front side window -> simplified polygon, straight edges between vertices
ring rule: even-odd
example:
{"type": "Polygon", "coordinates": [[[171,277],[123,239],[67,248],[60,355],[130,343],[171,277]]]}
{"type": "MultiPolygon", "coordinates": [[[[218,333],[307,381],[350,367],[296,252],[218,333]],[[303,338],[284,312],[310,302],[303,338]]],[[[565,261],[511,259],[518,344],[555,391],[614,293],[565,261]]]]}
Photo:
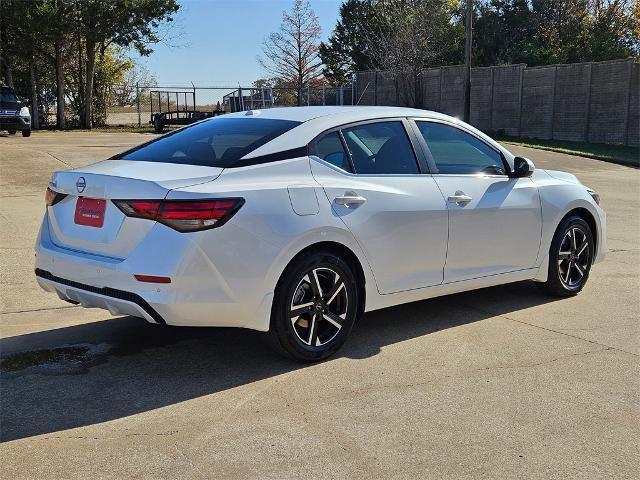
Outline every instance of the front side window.
{"type": "Polygon", "coordinates": [[[112,158],[117,159],[152,162],[185,164],[225,168],[235,166],[242,166],[241,158],[261,146],[300,124],[300,122],[284,120],[245,118],[226,118],[222,117],[199,123],[166,135],[158,139],[130,150],[112,158]]]}
{"type": "Polygon", "coordinates": [[[377,122],[353,127],[342,130],[344,137],[352,157],[355,173],[360,174],[419,174],[416,158],[402,123],[398,121],[389,122],[377,122]]]}
{"type": "Polygon", "coordinates": [[[345,171],[351,172],[351,168],[348,157],[345,151],[338,132],[331,132],[323,137],[315,143],[314,152],[315,155],[329,163],[345,171]]]}
{"type": "Polygon", "coordinates": [[[499,153],[477,138],[455,127],[439,123],[416,121],[418,128],[425,140],[440,174],[476,174],[505,175],[506,171],[502,157],[499,153]]]}

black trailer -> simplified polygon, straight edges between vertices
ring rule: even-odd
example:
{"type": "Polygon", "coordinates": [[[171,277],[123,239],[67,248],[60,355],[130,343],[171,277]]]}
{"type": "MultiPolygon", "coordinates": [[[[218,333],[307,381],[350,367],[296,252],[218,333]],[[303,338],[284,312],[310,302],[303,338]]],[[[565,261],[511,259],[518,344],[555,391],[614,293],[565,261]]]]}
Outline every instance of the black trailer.
{"type": "Polygon", "coordinates": [[[162,133],[166,125],[174,125],[178,126],[187,125],[195,122],[201,120],[225,113],[222,109],[218,108],[212,111],[200,111],[196,110],[196,106],[195,91],[178,91],[150,90],[150,99],[151,117],[149,123],[153,125],[155,133],[162,133]]]}

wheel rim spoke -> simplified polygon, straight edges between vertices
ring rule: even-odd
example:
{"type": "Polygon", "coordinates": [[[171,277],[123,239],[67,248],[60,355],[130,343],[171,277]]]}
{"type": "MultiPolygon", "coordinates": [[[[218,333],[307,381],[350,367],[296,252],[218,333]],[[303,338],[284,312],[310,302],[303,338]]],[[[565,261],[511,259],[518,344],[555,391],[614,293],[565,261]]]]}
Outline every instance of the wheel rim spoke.
{"type": "Polygon", "coordinates": [[[323,292],[317,275],[318,269],[314,269],[309,277],[310,277],[310,285],[314,294],[314,296],[321,297],[323,294],[323,292]]]}
{"type": "Polygon", "coordinates": [[[309,334],[307,343],[310,345],[316,345],[317,343],[317,333],[319,321],[318,315],[317,314],[313,314],[311,319],[311,323],[309,329],[309,334]]]}
{"type": "Polygon", "coordinates": [[[575,268],[578,272],[580,274],[580,278],[582,278],[584,275],[584,271],[578,263],[577,262],[573,264],[575,268]]]}
{"type": "Polygon", "coordinates": [[[310,302],[298,305],[294,305],[291,310],[291,317],[295,317],[294,316],[298,317],[303,314],[311,311],[314,304],[313,302],[310,302]]]}
{"type": "Polygon", "coordinates": [[[576,239],[576,229],[574,228],[572,229],[571,230],[571,244],[572,252],[574,252],[577,250],[576,239]]]}
{"type": "Polygon", "coordinates": [[[572,264],[570,261],[566,271],[565,278],[563,279],[566,284],[570,283],[569,282],[570,275],[572,264]]]}
{"type": "Polygon", "coordinates": [[[577,256],[581,256],[587,248],[588,246],[588,244],[586,237],[577,253],[577,256]]]}
{"type": "Polygon", "coordinates": [[[341,329],[342,327],[343,318],[330,312],[326,312],[323,314],[323,318],[327,321],[333,325],[338,329],[341,329]]]}
{"type": "Polygon", "coordinates": [[[338,279],[337,283],[333,286],[331,290],[327,295],[327,299],[326,301],[327,305],[330,305],[337,297],[340,292],[345,286],[344,282],[340,281],[339,277],[337,277],[338,279]]]}

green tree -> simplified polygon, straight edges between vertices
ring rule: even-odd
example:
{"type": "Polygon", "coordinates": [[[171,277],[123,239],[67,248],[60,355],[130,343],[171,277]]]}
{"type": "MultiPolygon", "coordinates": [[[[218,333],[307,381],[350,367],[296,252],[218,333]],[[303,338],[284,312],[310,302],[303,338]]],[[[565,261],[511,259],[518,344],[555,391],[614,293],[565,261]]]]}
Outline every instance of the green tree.
{"type": "Polygon", "coordinates": [[[506,0],[480,1],[476,11],[478,16],[474,31],[474,59],[478,65],[489,65],[513,63],[525,63],[532,66],[563,63],[610,60],[639,54],[638,12],[638,0],[506,0]]]}
{"type": "Polygon", "coordinates": [[[91,127],[96,60],[99,56],[103,58],[106,49],[111,45],[134,48],[143,56],[149,55],[152,51],[150,45],[160,41],[159,32],[159,26],[164,22],[169,22],[173,21],[172,14],[178,10],[179,6],[175,0],[112,0],[108,1],[94,0],[76,0],[77,23],[79,36],[83,39],[84,58],[84,111],[80,123],[87,128],[91,127]]]}
{"type": "MultiPolygon", "coordinates": [[[[29,87],[33,111],[37,112],[39,103],[36,92],[46,86],[40,81],[47,77],[49,64],[55,69],[55,74],[57,105],[57,123],[59,128],[64,128],[65,82],[64,75],[65,39],[69,26],[69,0],[36,0],[28,2],[17,0],[0,0],[0,19],[2,44],[4,71],[4,76],[8,83],[12,83],[14,75],[14,67],[24,80],[25,68],[28,69],[29,87]]],[[[38,117],[34,113],[36,123],[38,117]]]]}
{"type": "Polygon", "coordinates": [[[598,61],[626,57],[640,54],[640,0],[634,2],[615,0],[611,1],[599,0],[592,0],[590,8],[590,14],[588,42],[588,53],[590,61],[598,61]]]}
{"type": "Polygon", "coordinates": [[[319,47],[319,55],[324,65],[323,74],[331,83],[338,84],[348,83],[353,72],[371,69],[373,66],[366,39],[366,32],[372,28],[375,18],[374,0],[347,0],[341,5],[338,22],[327,42],[322,42],[319,47]]]}
{"type": "Polygon", "coordinates": [[[374,4],[375,20],[366,28],[365,35],[369,56],[374,67],[390,72],[394,77],[398,85],[397,91],[405,92],[406,98],[398,99],[403,103],[418,107],[422,105],[422,72],[425,68],[448,63],[461,47],[463,27],[456,17],[458,3],[445,0],[379,0],[374,4]]]}

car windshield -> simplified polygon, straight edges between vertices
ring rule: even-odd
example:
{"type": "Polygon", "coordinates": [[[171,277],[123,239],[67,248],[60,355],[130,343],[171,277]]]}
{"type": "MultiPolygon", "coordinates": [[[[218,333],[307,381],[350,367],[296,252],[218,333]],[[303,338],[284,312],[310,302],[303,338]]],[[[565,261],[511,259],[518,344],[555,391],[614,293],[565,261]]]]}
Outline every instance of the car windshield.
{"type": "Polygon", "coordinates": [[[0,89],[0,102],[3,103],[17,103],[17,98],[13,90],[9,88],[4,88],[0,89]]]}
{"type": "Polygon", "coordinates": [[[241,166],[240,159],[247,154],[300,124],[300,122],[284,120],[245,118],[226,118],[222,117],[198,123],[192,126],[179,130],[123,153],[113,158],[114,159],[207,166],[224,168],[234,166],[241,166]]]}

